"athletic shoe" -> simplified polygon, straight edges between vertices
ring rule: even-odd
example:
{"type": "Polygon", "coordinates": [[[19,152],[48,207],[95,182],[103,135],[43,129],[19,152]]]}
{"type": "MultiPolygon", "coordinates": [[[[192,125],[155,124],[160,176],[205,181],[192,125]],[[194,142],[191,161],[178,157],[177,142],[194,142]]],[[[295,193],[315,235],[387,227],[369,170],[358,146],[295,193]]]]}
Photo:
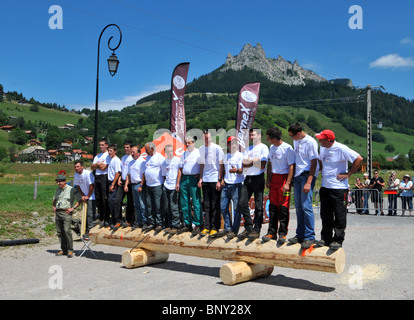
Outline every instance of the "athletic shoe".
{"type": "Polygon", "coordinates": [[[246,229],[241,233],[237,235],[239,236],[237,236],[239,240],[243,240],[248,237],[248,236],[251,231],[247,229],[246,229]]]}
{"type": "Polygon", "coordinates": [[[254,230],[252,230],[248,235],[248,239],[252,241],[259,238],[260,234],[258,231],[254,230]]]}
{"type": "Polygon", "coordinates": [[[191,230],[191,228],[187,226],[183,227],[177,230],[177,234],[181,234],[186,232],[190,232],[191,230]]]}
{"type": "Polygon", "coordinates": [[[200,232],[201,237],[202,236],[204,236],[210,233],[210,230],[205,228],[200,232]]]}
{"type": "Polygon", "coordinates": [[[343,245],[339,243],[334,241],[335,242],[332,242],[329,246],[330,249],[333,250],[337,250],[341,248],[342,246],[343,245]]]}
{"type": "Polygon", "coordinates": [[[309,249],[311,246],[315,244],[315,241],[313,240],[304,240],[301,244],[301,248],[305,249],[309,249]]]}
{"type": "Polygon", "coordinates": [[[286,243],[286,236],[279,236],[279,240],[278,238],[277,243],[280,245],[284,245],[282,244],[286,243]]]}
{"type": "Polygon", "coordinates": [[[192,231],[192,235],[194,236],[200,234],[201,230],[199,226],[196,226],[192,231]]]}
{"type": "Polygon", "coordinates": [[[275,240],[276,239],[276,235],[271,233],[267,233],[266,235],[262,237],[262,240],[265,242],[267,242],[271,240],[275,240]]]}
{"type": "Polygon", "coordinates": [[[216,237],[218,232],[216,232],[218,231],[213,229],[211,230],[210,231],[209,236],[213,238],[215,238],[216,237]]]}

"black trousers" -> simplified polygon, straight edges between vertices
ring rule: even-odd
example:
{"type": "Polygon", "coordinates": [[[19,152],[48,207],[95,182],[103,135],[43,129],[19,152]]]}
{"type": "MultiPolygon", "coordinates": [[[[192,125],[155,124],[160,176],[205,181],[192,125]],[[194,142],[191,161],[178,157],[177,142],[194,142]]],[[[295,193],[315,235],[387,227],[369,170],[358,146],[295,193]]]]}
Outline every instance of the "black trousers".
{"type": "Polygon", "coordinates": [[[108,190],[109,188],[108,179],[107,175],[95,175],[95,192],[96,206],[98,210],[99,214],[99,218],[101,221],[105,221],[110,222],[109,219],[110,217],[108,203],[108,190]]]}
{"type": "Polygon", "coordinates": [[[244,219],[244,223],[245,229],[250,230],[253,228],[253,224],[254,223],[254,229],[259,232],[260,232],[263,221],[263,195],[265,183],[264,174],[263,172],[262,174],[254,176],[246,176],[246,177],[242,186],[239,201],[239,206],[238,208],[244,219]],[[252,194],[254,194],[255,208],[254,221],[252,221],[250,214],[249,201],[252,194]]]}
{"type": "Polygon", "coordinates": [[[134,205],[132,195],[132,186],[130,185],[128,186],[128,190],[127,194],[124,190],[125,184],[125,180],[121,180],[121,186],[118,187],[116,195],[114,212],[115,218],[115,223],[121,222],[122,220],[122,204],[126,194],[127,198],[126,213],[126,221],[132,224],[134,223],[135,219],[134,209],[134,205]]]}
{"type": "Polygon", "coordinates": [[[217,182],[202,182],[203,200],[203,205],[205,213],[205,217],[204,226],[206,229],[213,230],[220,230],[221,214],[220,210],[221,192],[216,190],[216,186],[217,182]]]}
{"type": "Polygon", "coordinates": [[[279,234],[279,236],[286,236],[288,231],[289,217],[289,210],[287,207],[283,206],[277,206],[273,204],[269,203],[269,224],[268,233],[270,233],[274,235],[279,234]]]}
{"type": "Polygon", "coordinates": [[[344,240],[347,221],[347,205],[348,189],[330,189],[323,187],[320,190],[321,211],[320,211],[322,222],[321,238],[327,245],[334,241],[342,244],[344,240]]]}

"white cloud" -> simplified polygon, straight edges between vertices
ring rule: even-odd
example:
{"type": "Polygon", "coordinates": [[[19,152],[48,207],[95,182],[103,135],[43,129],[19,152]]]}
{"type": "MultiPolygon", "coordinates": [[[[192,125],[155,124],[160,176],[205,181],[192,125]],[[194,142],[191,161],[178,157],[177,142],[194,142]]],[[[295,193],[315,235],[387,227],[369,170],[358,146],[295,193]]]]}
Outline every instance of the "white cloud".
{"type": "Polygon", "coordinates": [[[390,68],[394,69],[399,68],[409,68],[414,67],[414,60],[411,56],[406,58],[402,57],[398,54],[390,54],[381,57],[375,61],[370,63],[370,68],[382,68],[386,69],[390,68]]]}
{"type": "Polygon", "coordinates": [[[410,45],[414,46],[414,40],[408,37],[405,38],[401,40],[400,39],[400,44],[405,45],[410,45]]]}
{"type": "MultiPolygon", "coordinates": [[[[137,101],[151,94],[161,91],[170,89],[170,85],[159,85],[152,87],[148,90],[140,92],[136,95],[130,96],[126,96],[118,100],[114,99],[99,101],[98,107],[100,111],[120,110],[128,106],[134,105],[137,101]]],[[[91,105],[83,105],[69,106],[69,108],[73,108],[78,110],[82,110],[84,108],[95,109],[95,104],[91,105]]]]}

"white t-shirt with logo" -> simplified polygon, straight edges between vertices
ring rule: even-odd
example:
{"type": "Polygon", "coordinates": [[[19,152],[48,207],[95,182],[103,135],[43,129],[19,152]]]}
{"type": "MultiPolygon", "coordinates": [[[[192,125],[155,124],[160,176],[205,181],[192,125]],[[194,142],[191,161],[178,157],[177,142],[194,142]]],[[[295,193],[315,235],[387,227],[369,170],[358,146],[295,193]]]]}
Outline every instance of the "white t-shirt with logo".
{"type": "Polygon", "coordinates": [[[139,158],[135,160],[133,159],[129,162],[128,167],[128,173],[130,176],[130,183],[133,184],[141,183],[142,179],[143,173],[145,170],[145,161],[144,157],[140,156],[139,158]]]}
{"type": "Polygon", "coordinates": [[[129,162],[133,160],[132,156],[130,155],[125,155],[121,158],[122,170],[122,174],[121,179],[125,181],[128,173],[128,166],[129,162]]]}
{"type": "Polygon", "coordinates": [[[107,168],[108,170],[108,179],[109,181],[113,181],[117,172],[122,172],[121,161],[117,156],[114,156],[111,160],[107,168]]]}
{"type": "MultiPolygon", "coordinates": [[[[97,163],[101,161],[104,161],[105,164],[109,165],[111,159],[107,150],[105,153],[100,153],[95,156],[93,162],[93,164],[97,163]]],[[[96,175],[103,175],[108,173],[108,167],[105,167],[107,168],[103,171],[97,168],[96,171],[96,175]]]]}
{"type": "Polygon", "coordinates": [[[152,187],[158,186],[162,184],[164,180],[162,174],[162,165],[165,159],[165,158],[161,153],[157,152],[152,156],[148,155],[147,155],[145,163],[145,170],[144,172],[146,184],[147,186],[152,187]]]}
{"type": "Polygon", "coordinates": [[[182,167],[182,173],[185,175],[195,175],[200,173],[200,166],[199,162],[200,154],[198,149],[194,147],[194,150],[190,152],[188,150],[184,152],[180,159],[179,166],[181,169],[182,167]]]}
{"type": "Polygon", "coordinates": [[[229,170],[233,168],[239,169],[242,168],[243,155],[241,152],[237,151],[235,153],[231,154],[232,153],[227,153],[224,158],[223,163],[224,161],[224,167],[225,172],[224,181],[228,184],[233,184],[242,183],[244,180],[244,176],[242,172],[241,174],[235,173],[230,173],[229,170]]]}
{"type": "Polygon", "coordinates": [[[203,173],[203,182],[218,182],[219,176],[220,164],[223,160],[224,154],[221,147],[214,143],[212,143],[207,147],[204,145],[199,148],[200,158],[199,157],[200,164],[204,164],[203,173]]]}
{"type": "MultiPolygon", "coordinates": [[[[295,170],[295,177],[299,176],[302,172],[306,171],[310,171],[311,164],[311,160],[315,159],[319,159],[318,150],[318,144],[315,139],[308,135],[306,135],[303,139],[299,140],[294,140],[295,162],[296,163],[295,170]]],[[[317,178],[319,171],[319,164],[317,161],[317,164],[314,177],[317,178]]]]}
{"type": "MultiPolygon", "coordinates": [[[[95,180],[93,173],[88,170],[84,169],[82,173],[83,174],[77,174],[79,173],[75,172],[74,177],[74,184],[75,186],[79,186],[83,194],[86,196],[89,194],[89,185],[94,184],[95,180]]],[[[89,200],[95,200],[95,192],[94,190],[92,194],[89,198],[89,200]]]]}
{"type": "Polygon", "coordinates": [[[180,158],[174,156],[172,159],[170,159],[166,158],[163,163],[162,166],[162,175],[165,176],[164,186],[169,190],[173,190],[175,189],[178,171],[179,166],[180,158]]]}
{"type": "Polygon", "coordinates": [[[282,142],[282,144],[278,146],[272,145],[270,146],[269,155],[269,161],[272,167],[272,173],[279,174],[287,174],[291,165],[295,163],[295,154],[292,146],[285,142],[282,142]]]}
{"type": "Polygon", "coordinates": [[[348,178],[340,181],[336,178],[338,174],[348,173],[348,162],[353,163],[355,159],[360,155],[345,145],[335,141],[333,145],[329,148],[320,147],[320,159],[322,163],[322,177],[321,186],[326,188],[333,189],[348,189],[348,178]]]}
{"type": "MultiPolygon", "coordinates": [[[[248,159],[259,158],[261,162],[262,161],[266,161],[267,163],[269,153],[269,149],[268,148],[265,144],[261,143],[260,143],[256,145],[250,145],[244,152],[244,159],[248,159]]],[[[244,174],[253,176],[254,175],[259,175],[261,174],[266,170],[261,168],[261,164],[260,163],[258,168],[254,165],[244,170],[244,174]]]]}

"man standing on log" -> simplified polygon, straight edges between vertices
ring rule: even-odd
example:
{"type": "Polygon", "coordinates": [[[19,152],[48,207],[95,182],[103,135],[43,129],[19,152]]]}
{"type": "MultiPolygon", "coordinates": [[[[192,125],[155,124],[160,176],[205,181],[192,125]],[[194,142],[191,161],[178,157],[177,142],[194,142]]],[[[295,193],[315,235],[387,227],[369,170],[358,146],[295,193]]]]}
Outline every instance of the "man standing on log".
{"type": "Polygon", "coordinates": [[[133,198],[134,208],[135,221],[132,227],[133,230],[137,228],[141,228],[147,224],[146,216],[145,195],[145,189],[142,184],[142,179],[145,168],[145,159],[141,155],[141,146],[133,146],[131,149],[131,153],[132,159],[128,165],[128,173],[125,184],[124,191],[127,192],[131,189],[133,198]]]}
{"type": "Polygon", "coordinates": [[[207,131],[204,131],[204,145],[200,147],[199,151],[200,153],[200,178],[197,186],[203,190],[203,201],[205,212],[205,219],[204,228],[201,232],[201,236],[209,235],[212,237],[216,237],[219,229],[221,220],[220,207],[221,181],[224,171],[223,159],[224,155],[220,146],[212,142],[211,134],[207,131]]]}
{"type": "Polygon", "coordinates": [[[269,207],[269,226],[268,233],[262,239],[263,241],[276,240],[276,234],[279,233],[279,243],[285,243],[288,230],[289,216],[290,196],[291,184],[294,172],[295,154],[291,146],[281,140],[282,134],[279,128],[275,127],[266,131],[267,139],[271,144],[269,154],[269,160],[267,168],[267,186],[269,189],[269,198],[270,202],[269,207]]]}
{"type": "Polygon", "coordinates": [[[254,143],[246,149],[244,154],[243,165],[244,172],[246,175],[241,191],[239,203],[239,210],[242,214],[245,220],[244,224],[245,230],[238,235],[238,239],[243,241],[247,236],[249,240],[253,240],[259,238],[263,219],[263,195],[265,183],[264,173],[268,158],[269,150],[267,146],[261,142],[261,134],[260,129],[250,129],[250,140],[254,143]],[[255,207],[255,214],[253,223],[250,215],[249,200],[253,193],[254,195],[255,207]]]}
{"type": "Polygon", "coordinates": [[[143,228],[144,231],[149,231],[155,229],[156,232],[160,232],[164,227],[164,214],[161,210],[161,203],[164,179],[162,175],[162,165],[165,160],[164,156],[156,150],[156,145],[152,142],[145,143],[145,148],[147,155],[145,163],[145,170],[143,174],[142,184],[145,185],[146,191],[147,221],[148,225],[143,228]]]}
{"type": "Polygon", "coordinates": [[[174,156],[174,149],[173,145],[169,144],[164,147],[166,158],[163,163],[162,168],[162,174],[165,178],[164,185],[163,202],[165,207],[165,211],[166,219],[165,218],[166,230],[171,234],[175,234],[181,227],[181,221],[179,205],[179,192],[177,192],[175,188],[180,158],[174,156]]]}
{"type": "Polygon", "coordinates": [[[299,123],[295,123],[288,128],[289,136],[294,140],[295,162],[294,189],[294,197],[297,219],[297,223],[296,236],[287,240],[292,244],[301,243],[301,248],[308,249],[313,245],[315,240],[314,221],[314,216],[312,203],[313,191],[319,170],[318,157],[318,145],[315,139],[311,137],[304,132],[302,127],[299,123]]]}
{"type": "Polygon", "coordinates": [[[69,258],[73,258],[73,243],[71,226],[72,222],[72,215],[75,209],[80,205],[78,200],[74,206],[75,198],[75,188],[73,188],[66,183],[66,177],[63,175],[58,175],[55,180],[58,185],[58,187],[53,198],[53,210],[55,214],[55,218],[57,235],[59,239],[61,246],[61,250],[56,255],[58,256],[65,255],[69,258]]]}
{"type": "Polygon", "coordinates": [[[121,175],[122,167],[121,161],[117,155],[116,156],[117,150],[117,145],[110,145],[108,148],[108,152],[110,156],[111,160],[108,166],[108,182],[109,186],[108,195],[108,205],[110,213],[110,217],[111,221],[110,228],[116,231],[121,225],[122,217],[121,210],[116,210],[116,198],[118,187],[119,189],[118,181],[121,175]]]}
{"type": "Polygon", "coordinates": [[[200,229],[203,222],[201,207],[201,189],[197,186],[200,176],[200,166],[199,161],[200,155],[199,151],[195,146],[195,139],[192,137],[187,137],[185,140],[187,150],[181,156],[179,164],[179,169],[177,174],[176,191],[180,193],[180,202],[182,210],[183,219],[185,226],[179,229],[177,233],[179,234],[191,231],[193,235],[198,235],[201,231],[200,229]],[[192,201],[194,217],[192,214],[190,196],[192,201]],[[192,225],[194,223],[195,227],[192,230],[192,225]]]}
{"type": "Polygon", "coordinates": [[[125,188],[128,171],[128,165],[131,160],[132,162],[131,149],[133,145],[131,141],[124,142],[124,147],[125,155],[121,159],[121,166],[122,170],[121,175],[118,181],[118,185],[116,197],[115,202],[115,216],[122,216],[122,204],[126,194],[127,198],[127,203],[125,212],[126,222],[122,225],[126,227],[132,225],[134,221],[134,208],[132,192],[132,188],[125,188]]]}
{"type": "Polygon", "coordinates": [[[320,160],[322,168],[322,180],[320,192],[321,210],[320,212],[322,221],[321,240],[317,242],[318,245],[327,246],[333,250],[337,250],[341,247],[344,240],[347,214],[348,180],[351,175],[358,170],[362,162],[363,158],[356,152],[344,145],[335,141],[335,135],[333,131],[329,130],[324,130],[315,136],[319,140],[320,146],[320,160]],[[348,162],[353,163],[348,172],[348,162]]]}
{"type": "Polygon", "coordinates": [[[96,155],[91,166],[91,170],[95,171],[95,190],[96,204],[99,214],[100,222],[109,226],[109,220],[108,197],[108,187],[109,189],[107,171],[108,173],[108,166],[111,160],[107,150],[108,146],[108,143],[106,139],[101,139],[99,142],[99,147],[102,152],[96,155]]]}

